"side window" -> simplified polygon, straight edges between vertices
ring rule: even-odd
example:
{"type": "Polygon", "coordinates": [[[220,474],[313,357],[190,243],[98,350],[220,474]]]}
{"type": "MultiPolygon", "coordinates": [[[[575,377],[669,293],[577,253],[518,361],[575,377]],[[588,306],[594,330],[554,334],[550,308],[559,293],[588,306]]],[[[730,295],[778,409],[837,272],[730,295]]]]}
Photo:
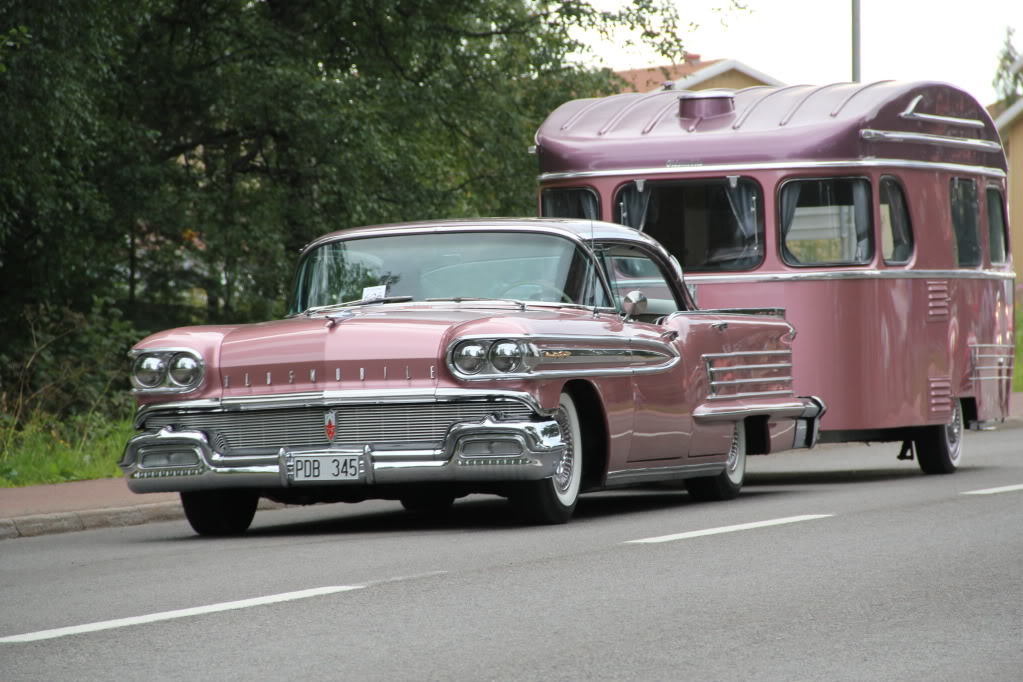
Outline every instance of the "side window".
{"type": "Polygon", "coordinates": [[[1006,223],[1002,193],[996,188],[988,188],[986,193],[990,257],[993,264],[1005,264],[1007,250],[1006,245],[1006,223]]]}
{"type": "Polygon", "coordinates": [[[913,252],[913,239],[912,228],[904,194],[898,181],[892,177],[882,177],[879,188],[879,199],[881,230],[882,252],[885,263],[892,264],[900,264],[908,262],[913,252]]]}
{"type": "Polygon", "coordinates": [[[668,279],[662,269],[651,257],[641,250],[633,247],[615,245],[602,248],[602,258],[616,304],[620,308],[623,297],[633,290],[640,290],[648,299],[647,312],[639,318],[644,321],[652,321],[683,308],[676,298],[668,279]]]}
{"type": "Polygon", "coordinates": [[[541,213],[543,217],[575,218],[595,220],[600,219],[599,202],[596,192],[588,188],[572,188],[570,189],[545,189],[542,193],[541,213]]]}
{"type": "Polygon", "coordinates": [[[957,264],[962,267],[975,267],[981,265],[981,253],[978,230],[978,200],[975,182],[971,179],[953,178],[951,182],[950,194],[951,214],[957,250],[957,264]]]}
{"type": "Polygon", "coordinates": [[[722,178],[658,182],[638,181],[624,185],[616,197],[614,221],[648,233],[680,260],[688,272],[710,272],[751,270],[760,265],[764,258],[764,230],[763,195],[759,182],[739,176],[727,176],[722,178]]]}
{"type": "Polygon", "coordinates": [[[870,184],[866,178],[830,178],[824,179],[790,181],[784,184],[780,198],[780,215],[782,254],[784,261],[791,265],[841,265],[869,263],[873,256],[870,184]]]}

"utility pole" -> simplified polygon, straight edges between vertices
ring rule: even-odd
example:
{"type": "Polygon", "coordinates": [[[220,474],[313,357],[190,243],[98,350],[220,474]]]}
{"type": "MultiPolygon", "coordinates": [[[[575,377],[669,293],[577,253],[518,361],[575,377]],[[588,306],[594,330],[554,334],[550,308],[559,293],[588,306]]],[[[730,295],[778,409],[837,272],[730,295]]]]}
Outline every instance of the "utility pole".
{"type": "Polygon", "coordinates": [[[852,0],[852,15],[851,19],[852,27],[852,82],[860,82],[861,78],[860,71],[860,0],[852,0]]]}

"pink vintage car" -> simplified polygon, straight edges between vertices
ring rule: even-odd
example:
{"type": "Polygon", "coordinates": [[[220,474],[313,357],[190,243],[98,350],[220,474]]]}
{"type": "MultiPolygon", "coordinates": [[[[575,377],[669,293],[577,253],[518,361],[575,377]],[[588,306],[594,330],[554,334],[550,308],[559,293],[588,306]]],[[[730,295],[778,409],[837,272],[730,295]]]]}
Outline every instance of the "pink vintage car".
{"type": "Polygon", "coordinates": [[[529,521],[563,523],[573,514],[579,492],[650,482],[683,480],[690,494],[701,499],[734,498],[743,483],[746,455],[814,445],[824,405],[819,399],[793,395],[791,346],[795,334],[780,310],[700,310],[691,302],[678,263],[652,238],[627,227],[588,220],[478,219],[368,227],[330,234],[307,246],[300,260],[290,312],[285,320],[250,325],[185,327],[151,335],[132,349],[134,392],[140,404],[135,423],[141,433],[130,440],[120,463],[134,492],[179,491],[191,526],[203,535],[241,533],[250,526],[259,496],[292,504],[398,498],[408,510],[437,510],[472,492],[505,495],[529,521]]]}

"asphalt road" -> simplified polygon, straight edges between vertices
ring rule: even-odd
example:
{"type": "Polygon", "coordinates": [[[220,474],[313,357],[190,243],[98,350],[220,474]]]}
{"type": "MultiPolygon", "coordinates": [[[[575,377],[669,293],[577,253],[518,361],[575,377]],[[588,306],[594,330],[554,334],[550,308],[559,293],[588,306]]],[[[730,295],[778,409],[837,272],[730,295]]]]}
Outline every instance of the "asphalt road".
{"type": "Polygon", "coordinates": [[[836,448],[751,459],[747,485],[738,501],[695,504],[683,492],[656,488],[584,496],[572,523],[557,527],[518,527],[502,500],[480,496],[462,500],[443,518],[410,515],[393,502],[377,502],[261,512],[248,536],[222,540],[199,539],[183,521],[5,541],[0,548],[0,677],[5,680],[178,679],[777,679],[1020,680],[1023,673],[1023,429],[967,434],[965,467],[952,476],[925,477],[914,463],[896,461],[897,444],[836,448]],[[991,494],[963,494],[1005,486],[1019,488],[991,494]],[[696,533],[732,527],[731,532],[696,533]]]}

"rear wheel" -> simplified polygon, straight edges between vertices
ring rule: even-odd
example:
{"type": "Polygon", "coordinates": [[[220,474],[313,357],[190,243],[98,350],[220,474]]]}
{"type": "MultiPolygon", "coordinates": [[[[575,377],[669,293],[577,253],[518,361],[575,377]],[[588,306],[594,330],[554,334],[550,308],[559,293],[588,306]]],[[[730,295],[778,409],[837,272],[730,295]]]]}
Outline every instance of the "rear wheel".
{"type": "Polygon", "coordinates": [[[559,524],[567,522],[572,516],[577,502],[582,474],[582,446],[579,417],[573,399],[566,393],[562,393],[558,412],[555,418],[561,428],[563,440],[566,446],[565,452],[558,464],[554,476],[547,479],[523,483],[508,497],[522,518],[530,522],[546,524],[559,524]]]}
{"type": "Polygon", "coordinates": [[[925,427],[915,440],[917,460],[920,467],[926,474],[947,474],[955,472],[959,466],[962,454],[963,423],[963,415],[960,401],[956,400],[950,421],[943,425],[925,427]]]}
{"type": "Polygon", "coordinates": [[[686,489],[693,498],[702,501],[716,501],[732,499],[738,495],[742,487],[744,480],[746,461],[746,442],[744,425],[740,422],[736,424],[733,437],[727,457],[725,469],[715,476],[707,477],[690,478],[685,480],[686,489]]]}
{"type": "Polygon", "coordinates": [[[184,492],[180,494],[186,517],[197,534],[205,536],[222,536],[243,534],[252,523],[259,497],[255,492],[241,490],[222,490],[220,491],[206,491],[184,492]]]}

